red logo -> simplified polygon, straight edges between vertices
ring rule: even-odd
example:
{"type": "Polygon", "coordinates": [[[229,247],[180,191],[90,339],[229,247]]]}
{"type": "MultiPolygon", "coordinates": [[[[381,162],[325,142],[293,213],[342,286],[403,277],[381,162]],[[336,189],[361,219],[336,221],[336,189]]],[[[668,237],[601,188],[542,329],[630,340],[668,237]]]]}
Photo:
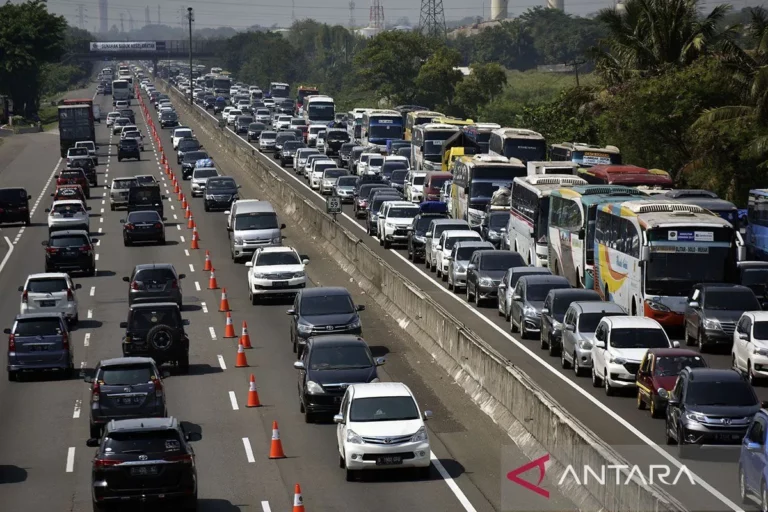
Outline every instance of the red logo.
{"type": "Polygon", "coordinates": [[[507,474],[507,478],[511,481],[548,499],[550,495],[549,491],[539,486],[545,477],[545,464],[550,458],[549,453],[539,458],[521,466],[511,471],[507,474]],[[522,474],[534,468],[538,468],[539,476],[537,483],[535,484],[520,478],[521,473],[522,474]]]}

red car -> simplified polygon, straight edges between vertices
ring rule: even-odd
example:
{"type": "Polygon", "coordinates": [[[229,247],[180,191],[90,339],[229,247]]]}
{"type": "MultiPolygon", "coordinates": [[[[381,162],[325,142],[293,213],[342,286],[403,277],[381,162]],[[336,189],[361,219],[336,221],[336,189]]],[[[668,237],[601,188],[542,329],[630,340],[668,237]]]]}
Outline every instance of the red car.
{"type": "Polygon", "coordinates": [[[57,182],[56,181],[57,186],[62,185],[80,185],[87,199],[90,199],[90,189],[87,177],[84,171],[80,169],[66,169],[56,176],[57,182]]]}
{"type": "Polygon", "coordinates": [[[659,396],[659,390],[663,389],[670,393],[674,387],[678,376],[684,368],[707,367],[707,363],[698,352],[686,349],[666,348],[648,349],[642,361],[636,376],[637,394],[637,408],[643,410],[649,405],[652,418],[659,418],[663,416],[666,406],[666,399],[659,396]]]}
{"type": "Polygon", "coordinates": [[[81,200],[85,205],[86,197],[80,185],[59,185],[54,193],[51,194],[53,201],[66,200],[81,200]]]}

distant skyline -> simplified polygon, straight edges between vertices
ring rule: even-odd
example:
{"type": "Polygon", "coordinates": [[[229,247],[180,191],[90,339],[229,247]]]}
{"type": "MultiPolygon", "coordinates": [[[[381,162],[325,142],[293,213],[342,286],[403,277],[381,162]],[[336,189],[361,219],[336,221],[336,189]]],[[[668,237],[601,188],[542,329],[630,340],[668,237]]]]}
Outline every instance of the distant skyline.
{"type": "MultiPolygon", "coordinates": [[[[255,25],[289,27],[293,19],[313,19],[322,23],[348,25],[350,17],[349,0],[288,0],[212,0],[166,0],[161,2],[149,3],[145,0],[108,0],[108,26],[116,25],[120,29],[120,17],[122,13],[124,29],[128,31],[130,17],[136,29],[145,25],[145,8],[149,6],[151,24],[157,23],[158,4],[162,23],[179,26],[187,7],[195,8],[196,28],[214,28],[224,26],[242,30],[255,25]]],[[[49,10],[66,17],[69,23],[75,26],[79,26],[79,5],[84,7],[84,28],[91,31],[99,27],[99,0],[48,0],[49,10]]],[[[468,17],[480,17],[486,20],[490,15],[491,0],[485,0],[470,5],[464,0],[443,0],[446,21],[459,20],[468,17]]],[[[382,0],[386,22],[392,24],[405,17],[414,25],[418,24],[420,0],[382,0]]],[[[565,0],[565,12],[580,16],[587,16],[614,4],[614,0],[565,0]]],[[[370,0],[355,0],[354,18],[356,27],[368,25],[370,0]]],[[[515,17],[531,7],[546,6],[546,1],[509,0],[509,17],[515,17]]],[[[740,1],[731,4],[737,9],[757,3],[752,1],[740,1]]],[[[708,2],[704,4],[709,10],[720,2],[708,2]]]]}

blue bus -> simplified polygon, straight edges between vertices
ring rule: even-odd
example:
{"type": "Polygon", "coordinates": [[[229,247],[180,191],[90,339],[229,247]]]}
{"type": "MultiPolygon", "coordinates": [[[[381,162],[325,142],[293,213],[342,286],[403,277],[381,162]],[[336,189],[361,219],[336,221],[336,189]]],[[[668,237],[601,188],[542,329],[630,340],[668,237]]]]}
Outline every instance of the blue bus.
{"type": "Polygon", "coordinates": [[[404,127],[403,121],[401,113],[393,110],[370,110],[363,113],[361,140],[361,145],[377,145],[382,151],[386,151],[387,141],[395,139],[402,139],[404,127]]]}
{"type": "Polygon", "coordinates": [[[476,123],[469,126],[463,127],[462,132],[479,147],[479,151],[481,154],[485,154],[489,153],[489,144],[492,131],[501,128],[500,124],[492,123],[476,123]]]}
{"type": "Polygon", "coordinates": [[[747,221],[745,241],[749,260],[756,260],[768,261],[768,189],[754,189],[749,191],[747,214],[747,221]]]}

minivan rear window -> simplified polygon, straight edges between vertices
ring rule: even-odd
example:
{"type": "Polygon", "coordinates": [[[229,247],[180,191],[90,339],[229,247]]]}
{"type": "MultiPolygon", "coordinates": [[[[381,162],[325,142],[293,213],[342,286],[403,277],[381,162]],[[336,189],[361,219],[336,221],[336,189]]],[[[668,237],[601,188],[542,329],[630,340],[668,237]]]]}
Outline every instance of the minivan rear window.
{"type": "Polygon", "coordinates": [[[112,432],[104,439],[102,447],[106,454],[114,454],[116,455],[128,452],[133,453],[155,454],[174,453],[184,452],[178,433],[174,430],[168,429],[163,430],[122,432],[112,432]]]}
{"type": "Polygon", "coordinates": [[[49,318],[31,318],[18,320],[15,327],[14,334],[19,337],[34,336],[59,335],[62,334],[62,329],[61,322],[58,318],[53,317],[49,318]]]}
{"type": "Polygon", "coordinates": [[[143,269],[138,271],[134,278],[135,281],[142,282],[149,282],[164,283],[175,279],[175,276],[170,269],[143,269]]]}
{"type": "Polygon", "coordinates": [[[87,238],[80,236],[61,236],[59,237],[54,237],[50,239],[49,244],[50,247],[59,248],[72,247],[76,247],[88,245],[87,238]]]}
{"type": "Polygon", "coordinates": [[[0,203],[26,203],[28,194],[24,189],[19,188],[7,188],[3,189],[0,189],[0,203]]]}
{"type": "Polygon", "coordinates": [[[148,363],[143,365],[110,366],[102,369],[101,373],[98,377],[99,381],[103,382],[106,386],[130,385],[147,383],[157,377],[148,363]]]}
{"type": "Polygon", "coordinates": [[[33,279],[28,281],[26,289],[28,292],[35,293],[52,293],[64,291],[68,289],[68,284],[65,278],[43,278],[41,279],[33,279]]]}

